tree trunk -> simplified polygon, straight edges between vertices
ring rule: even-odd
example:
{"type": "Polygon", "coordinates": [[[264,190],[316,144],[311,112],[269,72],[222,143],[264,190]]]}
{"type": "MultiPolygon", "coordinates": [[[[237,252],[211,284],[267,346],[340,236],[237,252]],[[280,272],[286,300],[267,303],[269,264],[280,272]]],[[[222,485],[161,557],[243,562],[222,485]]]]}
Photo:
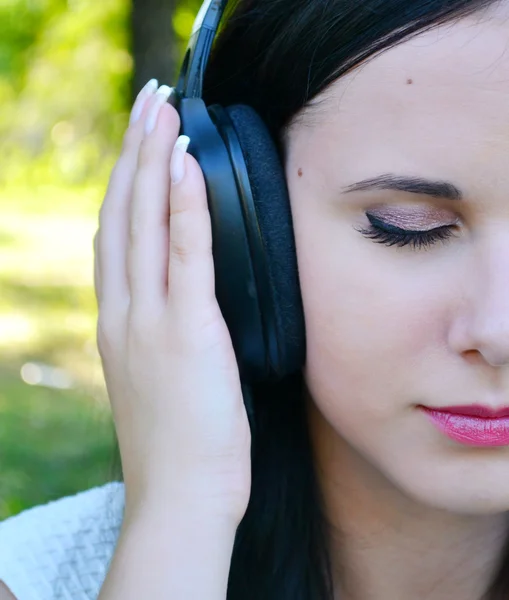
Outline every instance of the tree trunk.
{"type": "Polygon", "coordinates": [[[146,82],[153,78],[157,78],[160,84],[171,85],[175,83],[178,55],[178,50],[173,25],[173,18],[177,0],[132,0],[132,49],[134,60],[134,69],[132,87],[133,99],[146,82]]]}

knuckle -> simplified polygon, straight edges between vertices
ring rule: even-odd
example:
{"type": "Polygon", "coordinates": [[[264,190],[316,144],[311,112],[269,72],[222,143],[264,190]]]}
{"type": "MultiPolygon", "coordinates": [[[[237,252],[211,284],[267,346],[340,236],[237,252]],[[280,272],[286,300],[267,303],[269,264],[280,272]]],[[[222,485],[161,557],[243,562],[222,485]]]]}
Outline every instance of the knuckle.
{"type": "Polygon", "coordinates": [[[140,311],[133,311],[130,316],[129,323],[129,333],[131,338],[137,343],[144,344],[148,337],[147,326],[146,320],[143,313],[140,311]]]}
{"type": "Polygon", "coordinates": [[[138,233],[139,229],[137,224],[131,219],[129,226],[129,242],[131,246],[135,245],[137,243],[138,237],[138,233]]]}
{"type": "Polygon", "coordinates": [[[145,353],[153,349],[157,340],[157,326],[153,318],[150,317],[144,309],[140,308],[135,310],[132,310],[129,319],[129,338],[132,343],[140,352],[145,353]]]}
{"type": "Polygon", "coordinates": [[[177,262],[179,264],[186,265],[190,263],[194,257],[195,251],[191,248],[189,244],[182,240],[172,240],[170,235],[170,254],[173,262],[177,262]]]}
{"type": "Polygon", "coordinates": [[[209,232],[210,222],[208,219],[208,214],[200,209],[191,209],[184,207],[186,203],[184,201],[183,206],[173,211],[170,217],[170,252],[174,254],[175,258],[188,261],[197,257],[206,257],[212,250],[212,240],[209,232]]]}
{"type": "Polygon", "coordinates": [[[140,171],[145,169],[152,164],[153,160],[152,144],[151,144],[149,138],[145,138],[141,141],[138,153],[138,170],[140,171]]]}
{"type": "Polygon", "coordinates": [[[141,235],[149,235],[148,230],[152,225],[154,221],[154,215],[150,211],[150,203],[147,201],[151,195],[159,193],[159,188],[153,185],[154,175],[146,165],[139,168],[132,188],[131,201],[129,215],[129,238],[132,243],[139,240],[141,235]]]}
{"type": "Polygon", "coordinates": [[[154,181],[153,162],[144,159],[144,162],[139,163],[138,166],[132,189],[133,197],[138,197],[142,198],[148,195],[148,190],[154,188],[153,179],[154,181]]]}
{"type": "Polygon", "coordinates": [[[133,211],[130,218],[129,225],[129,240],[131,245],[136,245],[139,241],[142,236],[142,224],[140,221],[139,215],[137,215],[135,211],[133,211]]]}
{"type": "Polygon", "coordinates": [[[129,214],[129,241],[132,243],[136,243],[140,238],[144,222],[144,211],[145,207],[143,202],[138,198],[138,194],[134,192],[129,214]]]}

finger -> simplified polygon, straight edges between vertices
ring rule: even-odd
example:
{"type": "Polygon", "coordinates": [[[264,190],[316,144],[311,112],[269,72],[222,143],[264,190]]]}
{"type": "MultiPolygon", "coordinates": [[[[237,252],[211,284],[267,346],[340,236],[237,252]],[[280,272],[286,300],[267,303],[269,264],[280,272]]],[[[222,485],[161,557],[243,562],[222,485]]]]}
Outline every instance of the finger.
{"type": "Polygon", "coordinates": [[[150,132],[146,132],[139,151],[137,171],[133,187],[130,215],[130,235],[128,251],[128,271],[131,299],[133,310],[142,307],[146,310],[165,308],[167,296],[167,278],[169,223],[170,174],[169,168],[172,151],[180,129],[180,119],[175,109],[166,102],[171,90],[166,86],[161,86],[152,102],[146,121],[147,128],[154,127],[150,132]]]}
{"type": "Polygon", "coordinates": [[[129,207],[133,183],[136,171],[140,143],[143,138],[144,124],[148,101],[154,94],[157,84],[156,80],[151,80],[139,94],[133,108],[130,125],[124,137],[122,152],[111,174],[103,205],[101,206],[99,218],[100,226],[98,248],[98,269],[101,281],[101,303],[114,307],[124,301],[129,292],[127,272],[127,246],[129,227],[129,207]]]}
{"type": "Polygon", "coordinates": [[[186,152],[189,140],[186,136],[179,136],[171,160],[172,191],[170,201],[169,268],[168,300],[179,306],[193,308],[210,304],[215,298],[215,282],[212,249],[212,236],[210,215],[208,207],[205,183],[202,172],[196,160],[186,152]]]}

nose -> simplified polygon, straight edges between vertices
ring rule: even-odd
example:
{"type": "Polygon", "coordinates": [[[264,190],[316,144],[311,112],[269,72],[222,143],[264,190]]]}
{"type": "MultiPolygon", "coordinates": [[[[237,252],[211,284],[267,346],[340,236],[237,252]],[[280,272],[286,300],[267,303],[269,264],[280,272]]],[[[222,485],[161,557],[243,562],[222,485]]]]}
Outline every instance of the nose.
{"type": "Polygon", "coordinates": [[[505,240],[501,240],[497,243],[492,239],[481,260],[476,261],[475,268],[470,270],[467,274],[468,279],[467,290],[462,307],[456,316],[451,332],[451,341],[456,350],[464,354],[470,354],[474,351],[480,354],[487,363],[494,367],[501,367],[509,364],[509,236],[505,235],[505,240]]]}

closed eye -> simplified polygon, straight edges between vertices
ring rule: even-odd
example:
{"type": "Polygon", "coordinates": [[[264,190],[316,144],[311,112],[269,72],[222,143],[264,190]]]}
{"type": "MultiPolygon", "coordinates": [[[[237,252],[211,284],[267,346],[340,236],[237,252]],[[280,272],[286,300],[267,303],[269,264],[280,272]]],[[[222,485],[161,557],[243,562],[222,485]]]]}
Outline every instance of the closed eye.
{"type": "Polygon", "coordinates": [[[439,242],[446,242],[456,234],[456,225],[450,225],[442,226],[428,230],[409,230],[400,228],[386,222],[366,212],[366,216],[370,222],[370,227],[357,230],[364,236],[378,243],[388,246],[394,246],[401,247],[410,246],[416,249],[422,249],[427,248],[439,242]]]}

